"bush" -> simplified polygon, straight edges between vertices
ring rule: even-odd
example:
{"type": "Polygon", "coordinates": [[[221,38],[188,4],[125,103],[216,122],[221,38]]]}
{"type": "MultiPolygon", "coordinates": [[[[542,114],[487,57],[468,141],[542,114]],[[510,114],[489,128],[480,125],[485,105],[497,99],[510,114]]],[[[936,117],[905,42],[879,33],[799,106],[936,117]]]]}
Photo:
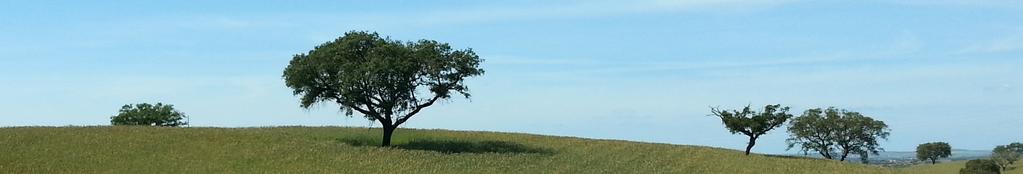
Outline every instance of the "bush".
{"type": "Polygon", "coordinates": [[[187,122],[182,120],[187,117],[182,113],[175,110],[172,105],[165,105],[161,103],[154,105],[146,103],[139,103],[141,104],[129,105],[124,105],[120,110],[118,115],[111,117],[111,125],[136,125],[159,126],[175,127],[185,125],[187,125],[187,122]]]}
{"type": "Polygon", "coordinates": [[[1000,174],[1000,168],[994,161],[986,159],[974,159],[976,160],[971,160],[966,163],[966,167],[960,170],[959,174],[1000,174]]]}

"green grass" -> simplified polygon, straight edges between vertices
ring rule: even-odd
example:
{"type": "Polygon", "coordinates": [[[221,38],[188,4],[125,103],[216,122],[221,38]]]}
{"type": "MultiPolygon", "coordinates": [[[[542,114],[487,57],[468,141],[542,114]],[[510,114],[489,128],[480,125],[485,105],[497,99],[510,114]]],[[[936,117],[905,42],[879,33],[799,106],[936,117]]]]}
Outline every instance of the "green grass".
{"type": "Polygon", "coordinates": [[[959,170],[965,167],[966,161],[956,161],[952,162],[948,162],[935,164],[920,164],[899,169],[902,171],[918,173],[946,174],[957,174],[959,170]]]}
{"type": "MultiPolygon", "coordinates": [[[[900,169],[900,172],[911,173],[918,173],[925,174],[923,173],[944,174],[957,174],[960,169],[964,168],[967,161],[953,161],[955,162],[950,162],[934,164],[922,164],[908,167],[900,169]]],[[[1016,163],[1015,168],[1001,172],[1004,174],[1023,174],[1023,163],[1016,163]]]]}
{"type": "Polygon", "coordinates": [[[740,151],[708,147],[589,139],[509,133],[399,129],[394,140],[395,148],[385,148],[373,146],[379,141],[380,129],[327,127],[211,128],[108,127],[19,127],[0,129],[0,173],[786,173],[916,173],[908,170],[900,170],[826,160],[772,157],[760,155],[746,156],[740,151]]]}

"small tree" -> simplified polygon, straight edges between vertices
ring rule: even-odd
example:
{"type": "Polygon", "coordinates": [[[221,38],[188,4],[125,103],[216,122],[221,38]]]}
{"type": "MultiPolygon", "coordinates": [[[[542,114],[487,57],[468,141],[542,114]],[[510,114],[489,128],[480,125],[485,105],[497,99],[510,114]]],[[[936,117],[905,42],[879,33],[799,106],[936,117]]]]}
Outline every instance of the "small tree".
{"type": "Polygon", "coordinates": [[[995,164],[992,160],[984,159],[974,159],[976,160],[971,160],[967,162],[965,167],[958,172],[961,174],[1000,174],[999,166],[995,164]]]}
{"type": "Polygon", "coordinates": [[[825,109],[818,108],[805,111],[801,116],[793,118],[788,129],[790,134],[790,138],[786,140],[790,149],[796,146],[800,146],[803,152],[815,151],[822,155],[825,159],[834,159],[838,157],[840,161],[844,161],[849,154],[860,154],[863,161],[867,161],[869,154],[877,155],[881,148],[878,140],[887,138],[889,131],[885,123],[860,114],[861,113],[837,109],[833,107],[825,109]]]}
{"type": "Polygon", "coordinates": [[[1007,169],[1008,167],[1013,165],[1015,161],[1019,160],[1021,158],[1021,154],[1013,148],[1007,145],[1002,145],[995,147],[992,151],[991,160],[996,164],[1003,170],[1007,169]]]}
{"type": "Polygon", "coordinates": [[[741,133],[749,138],[745,151],[745,155],[749,155],[757,140],[760,136],[765,134],[769,131],[784,124],[792,115],[787,113],[790,107],[782,107],[778,104],[774,105],[766,105],[762,112],[753,111],[748,105],[741,110],[726,111],[715,108],[711,108],[712,114],[720,118],[727,129],[733,134],[741,133]]]}
{"type": "Polygon", "coordinates": [[[146,103],[139,103],[141,104],[129,105],[125,105],[120,109],[119,114],[111,117],[111,125],[136,125],[159,126],[175,127],[180,126],[187,125],[188,123],[182,119],[187,118],[184,113],[178,111],[173,108],[173,105],[165,105],[161,103],[154,105],[146,103]]]}
{"type": "Polygon", "coordinates": [[[448,44],[430,40],[421,40],[414,42],[404,42],[381,37],[376,33],[360,32],[352,31],[335,40],[322,44],[305,54],[295,55],[284,71],[283,76],[287,86],[293,89],[293,94],[300,96],[301,107],[308,108],[318,102],[336,102],[348,117],[357,112],[372,121],[378,121],[384,129],[382,146],[389,146],[392,134],[396,128],[424,109],[435,104],[438,100],[447,99],[458,93],[469,99],[468,89],[464,83],[465,78],[482,75],[484,71],[478,67],[482,60],[471,49],[453,50],[448,44]]]}
{"type": "Polygon", "coordinates": [[[932,164],[936,164],[936,161],[941,158],[948,158],[951,154],[951,149],[950,145],[944,142],[933,142],[929,143],[919,144],[916,151],[917,160],[929,160],[932,164]]]}

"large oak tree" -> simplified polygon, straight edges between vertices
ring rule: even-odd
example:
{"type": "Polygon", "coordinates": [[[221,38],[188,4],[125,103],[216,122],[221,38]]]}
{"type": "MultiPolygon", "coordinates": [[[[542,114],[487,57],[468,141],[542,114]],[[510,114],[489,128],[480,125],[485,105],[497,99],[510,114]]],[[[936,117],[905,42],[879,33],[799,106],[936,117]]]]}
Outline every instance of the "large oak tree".
{"type": "Polygon", "coordinates": [[[470,94],[464,82],[467,78],[482,75],[485,71],[478,67],[482,61],[471,49],[455,50],[447,44],[431,40],[422,40],[409,42],[380,37],[377,33],[358,31],[352,31],[337,39],[318,46],[307,53],[295,55],[285,70],[283,76],[287,86],[293,89],[294,94],[300,97],[301,106],[306,109],[318,102],[333,102],[339,105],[345,115],[350,116],[357,112],[363,115],[367,119],[381,123],[383,130],[382,146],[389,146],[391,137],[396,128],[424,109],[442,100],[450,98],[454,95],[459,95],[469,98],[470,94]]]}
{"type": "Polygon", "coordinates": [[[888,127],[884,122],[865,116],[859,113],[830,107],[826,109],[816,108],[805,111],[801,116],[793,118],[790,122],[790,126],[788,130],[790,137],[787,142],[790,149],[798,145],[804,153],[811,151],[816,151],[825,158],[830,159],[838,158],[841,162],[845,160],[849,154],[858,154],[865,161],[870,154],[876,154],[881,150],[879,140],[886,139],[890,133],[888,127]]]}

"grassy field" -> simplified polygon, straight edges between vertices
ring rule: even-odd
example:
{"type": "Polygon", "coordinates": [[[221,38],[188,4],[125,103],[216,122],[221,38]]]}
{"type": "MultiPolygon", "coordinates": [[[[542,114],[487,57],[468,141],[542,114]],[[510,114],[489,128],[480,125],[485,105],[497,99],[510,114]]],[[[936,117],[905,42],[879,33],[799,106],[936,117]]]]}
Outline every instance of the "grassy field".
{"type": "MultiPolygon", "coordinates": [[[[901,172],[910,173],[918,173],[925,174],[923,173],[944,174],[956,174],[961,169],[965,167],[966,161],[956,161],[952,162],[942,163],[932,165],[928,164],[917,165],[900,169],[901,172]]],[[[1017,169],[1006,170],[1008,171],[1003,171],[1003,174],[1023,174],[1023,163],[1019,163],[1014,167],[1017,169]]]]}
{"type": "Polygon", "coordinates": [[[741,151],[698,146],[659,144],[508,133],[399,129],[395,137],[396,148],[383,148],[374,146],[379,140],[380,129],[324,127],[212,128],[109,127],[19,127],[0,129],[0,173],[336,173],[780,173],[935,173],[930,171],[959,171],[951,164],[940,169],[933,166],[892,169],[826,160],[773,157],[760,155],[744,156],[741,151]]]}

